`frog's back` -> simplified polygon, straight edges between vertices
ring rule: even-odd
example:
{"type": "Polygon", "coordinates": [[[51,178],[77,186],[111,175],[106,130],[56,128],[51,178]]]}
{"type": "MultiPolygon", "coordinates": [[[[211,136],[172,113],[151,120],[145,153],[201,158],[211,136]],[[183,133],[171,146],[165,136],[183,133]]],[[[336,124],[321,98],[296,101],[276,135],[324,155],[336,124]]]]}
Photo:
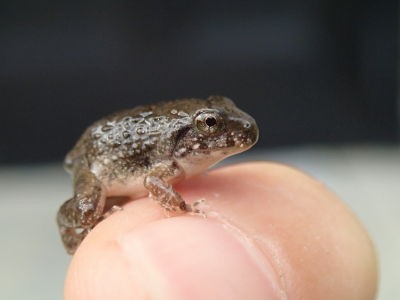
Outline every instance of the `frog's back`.
{"type": "Polygon", "coordinates": [[[157,103],[152,105],[144,105],[115,112],[96,121],[86,129],[77,142],[67,155],[64,162],[64,166],[68,171],[72,172],[73,167],[77,161],[83,161],[88,163],[89,165],[96,161],[101,160],[108,162],[110,159],[115,161],[129,158],[134,161],[139,157],[145,160],[148,153],[156,148],[160,151],[166,153],[174,140],[170,138],[181,128],[191,123],[191,116],[193,112],[205,106],[205,100],[197,99],[181,99],[177,100],[157,103]]]}

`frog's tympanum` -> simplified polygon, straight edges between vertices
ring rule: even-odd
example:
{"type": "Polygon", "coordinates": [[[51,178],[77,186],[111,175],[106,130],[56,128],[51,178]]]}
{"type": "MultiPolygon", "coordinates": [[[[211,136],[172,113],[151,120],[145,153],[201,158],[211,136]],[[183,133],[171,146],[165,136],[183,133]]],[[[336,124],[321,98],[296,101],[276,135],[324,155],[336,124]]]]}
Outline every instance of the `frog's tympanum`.
{"type": "Polygon", "coordinates": [[[104,216],[105,205],[107,197],[126,195],[135,198],[148,194],[167,211],[199,212],[195,204],[189,204],[172,188],[171,184],[204,171],[210,166],[227,157],[250,148],[258,140],[258,128],[253,118],[236,107],[230,99],[220,96],[211,96],[206,99],[184,99],[137,107],[112,114],[94,123],[85,131],[71,151],[66,155],[65,168],[73,175],[74,195],[62,205],[56,217],[63,243],[68,253],[73,254],[85,236],[104,216]]]}

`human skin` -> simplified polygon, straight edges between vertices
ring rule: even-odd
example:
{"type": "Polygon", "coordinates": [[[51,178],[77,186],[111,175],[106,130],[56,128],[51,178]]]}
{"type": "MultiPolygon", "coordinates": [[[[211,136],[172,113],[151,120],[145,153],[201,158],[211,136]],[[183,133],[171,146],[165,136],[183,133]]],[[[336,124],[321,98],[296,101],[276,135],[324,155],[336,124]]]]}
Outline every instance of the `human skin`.
{"type": "Polygon", "coordinates": [[[217,169],[178,184],[175,188],[189,202],[206,198],[206,218],[197,215],[179,214],[166,218],[165,213],[155,202],[145,198],[128,202],[121,211],[116,212],[95,227],[83,242],[72,259],[65,282],[65,299],[284,299],[375,299],[377,283],[377,263],[373,246],[366,232],[351,211],[331,192],[323,184],[299,171],[279,164],[260,162],[253,162],[217,169]]]}

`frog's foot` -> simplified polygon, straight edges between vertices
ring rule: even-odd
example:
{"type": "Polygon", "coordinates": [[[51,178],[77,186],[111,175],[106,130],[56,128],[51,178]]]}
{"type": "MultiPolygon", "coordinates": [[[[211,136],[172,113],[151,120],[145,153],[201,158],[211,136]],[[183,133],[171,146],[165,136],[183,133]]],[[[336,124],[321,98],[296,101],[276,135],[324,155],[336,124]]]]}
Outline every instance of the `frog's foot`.
{"type": "Polygon", "coordinates": [[[71,255],[75,253],[76,250],[81,243],[84,238],[86,237],[90,230],[90,229],[77,228],[67,227],[60,226],[60,232],[62,241],[67,252],[67,253],[71,255]]]}
{"type": "Polygon", "coordinates": [[[206,201],[205,199],[199,199],[192,203],[191,205],[187,204],[187,206],[186,210],[191,214],[195,215],[199,215],[203,217],[203,218],[207,218],[207,212],[208,212],[210,207],[206,201]]]}
{"type": "Polygon", "coordinates": [[[171,215],[175,212],[173,211],[172,210],[168,208],[164,208],[163,211],[164,215],[166,218],[170,218],[171,216],[171,215]]]}

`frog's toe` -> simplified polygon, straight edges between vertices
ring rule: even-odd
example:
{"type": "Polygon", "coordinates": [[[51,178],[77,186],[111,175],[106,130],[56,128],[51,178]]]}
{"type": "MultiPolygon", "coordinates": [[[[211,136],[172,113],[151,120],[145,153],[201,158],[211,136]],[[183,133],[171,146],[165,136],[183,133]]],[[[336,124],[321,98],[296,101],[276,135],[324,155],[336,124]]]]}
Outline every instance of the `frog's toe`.
{"type": "Polygon", "coordinates": [[[197,200],[190,205],[187,205],[187,211],[192,214],[197,215],[199,215],[205,218],[207,217],[207,212],[208,212],[210,207],[206,200],[204,199],[200,199],[198,200],[197,200]]]}

